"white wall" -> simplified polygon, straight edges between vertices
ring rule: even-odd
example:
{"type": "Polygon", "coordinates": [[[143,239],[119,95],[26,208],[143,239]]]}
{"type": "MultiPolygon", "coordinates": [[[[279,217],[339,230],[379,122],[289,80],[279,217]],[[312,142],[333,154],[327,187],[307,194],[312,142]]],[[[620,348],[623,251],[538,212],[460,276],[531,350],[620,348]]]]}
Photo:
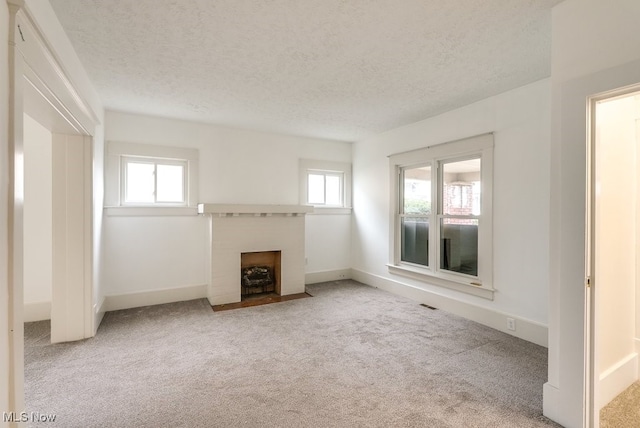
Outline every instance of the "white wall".
{"type": "MultiPolygon", "coordinates": [[[[206,203],[299,204],[298,162],[300,158],[351,162],[351,144],[345,143],[235,129],[183,121],[114,112],[106,112],[106,140],[194,148],[199,149],[199,201],[206,203]]],[[[103,278],[106,295],[117,295],[207,284],[208,223],[206,218],[197,216],[137,217],[108,215],[115,210],[108,210],[104,223],[104,261],[103,278]]],[[[314,215],[307,218],[306,246],[308,263],[306,273],[311,274],[323,271],[334,271],[350,267],[350,215],[314,215]]]]}
{"type": "Polygon", "coordinates": [[[103,279],[105,296],[126,294],[138,292],[208,284],[207,268],[208,230],[206,218],[194,216],[156,217],[135,216],[131,217],[107,215],[104,219],[104,262],[103,279]]]}
{"type": "Polygon", "coordinates": [[[308,284],[350,277],[351,261],[351,214],[307,214],[306,219],[306,226],[305,249],[307,262],[305,270],[308,284]]]}
{"type": "MultiPolygon", "coordinates": [[[[354,276],[366,282],[395,287],[400,284],[405,291],[411,288],[424,291],[419,298],[428,301],[444,296],[448,301],[461,302],[466,305],[452,304],[452,308],[460,308],[461,315],[471,317],[501,330],[506,330],[506,314],[516,318],[521,326],[538,330],[537,339],[528,335],[529,340],[546,342],[548,254],[549,128],[550,91],[549,80],[543,80],[435,117],[364,140],[354,145],[354,197],[353,260],[354,276]],[[490,132],[495,132],[494,167],[494,238],[494,285],[497,290],[493,301],[388,274],[386,265],[389,261],[389,155],[490,132]]],[[[527,336],[528,332],[518,328],[515,334],[527,336]]]]}
{"type": "Polygon", "coordinates": [[[552,77],[558,81],[567,81],[598,72],[602,70],[624,64],[637,58],[640,47],[640,41],[637,28],[640,5],[636,0],[616,0],[608,3],[597,0],[565,0],[553,9],[552,31],[553,35],[552,77]]]}
{"type": "Polygon", "coordinates": [[[598,378],[595,386],[597,411],[638,379],[638,364],[635,346],[636,326],[636,314],[637,226],[637,169],[636,106],[638,102],[635,95],[599,103],[596,107],[596,159],[595,238],[595,269],[594,273],[595,301],[595,361],[598,378]]]}
{"type": "Polygon", "coordinates": [[[52,136],[51,132],[25,113],[24,120],[25,191],[24,214],[24,297],[25,309],[24,316],[25,322],[50,319],[52,288],[52,177],[52,136]]]}
{"type": "Polygon", "coordinates": [[[582,427],[584,414],[584,298],[585,252],[586,114],[586,101],[589,96],[635,83],[640,81],[640,33],[634,31],[640,11],[640,3],[635,0],[616,0],[615,5],[597,0],[565,0],[553,9],[552,20],[552,107],[551,188],[549,336],[549,378],[544,391],[544,414],[567,427],[582,427]]]}
{"type": "MultiPolygon", "coordinates": [[[[9,211],[8,200],[9,178],[8,168],[9,162],[8,158],[9,114],[9,72],[8,57],[9,31],[0,31],[0,90],[0,373],[9,373],[10,348],[9,343],[9,304],[8,291],[9,282],[8,273],[8,255],[9,251],[8,232],[8,217],[9,211]]],[[[9,383],[9,375],[0,377],[0,409],[9,409],[9,398],[11,387],[9,383]]],[[[5,29],[9,27],[9,13],[6,1],[0,1],[0,28],[5,29]]]]}

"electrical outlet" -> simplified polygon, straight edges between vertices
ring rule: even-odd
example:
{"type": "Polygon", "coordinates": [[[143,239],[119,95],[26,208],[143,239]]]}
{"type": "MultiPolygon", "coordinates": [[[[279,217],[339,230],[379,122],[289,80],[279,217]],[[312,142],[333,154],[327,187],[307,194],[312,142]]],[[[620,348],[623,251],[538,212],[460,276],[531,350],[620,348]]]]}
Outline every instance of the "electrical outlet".
{"type": "Polygon", "coordinates": [[[511,318],[507,318],[507,329],[510,330],[515,331],[516,329],[516,324],[515,319],[511,318]]]}

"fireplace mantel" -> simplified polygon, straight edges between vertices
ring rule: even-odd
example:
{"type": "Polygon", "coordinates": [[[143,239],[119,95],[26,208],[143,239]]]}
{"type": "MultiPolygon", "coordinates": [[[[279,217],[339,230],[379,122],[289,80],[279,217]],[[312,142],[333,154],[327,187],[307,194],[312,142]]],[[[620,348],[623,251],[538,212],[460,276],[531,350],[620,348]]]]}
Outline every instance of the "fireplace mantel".
{"type": "Polygon", "coordinates": [[[245,204],[216,204],[200,203],[198,206],[198,214],[225,215],[303,215],[314,211],[313,206],[305,205],[271,205],[267,204],[263,205],[245,204]]]}

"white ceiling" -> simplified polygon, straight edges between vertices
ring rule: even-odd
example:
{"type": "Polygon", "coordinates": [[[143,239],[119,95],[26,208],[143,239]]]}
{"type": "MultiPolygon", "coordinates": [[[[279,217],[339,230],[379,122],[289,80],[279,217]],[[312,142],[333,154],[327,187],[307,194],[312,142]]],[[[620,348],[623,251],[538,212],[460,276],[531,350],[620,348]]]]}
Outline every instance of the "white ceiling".
{"type": "Polygon", "coordinates": [[[550,76],[551,7],[562,0],[89,0],[50,0],[52,5],[107,109],[161,116],[268,131],[355,142],[371,135],[405,125],[550,76]]]}

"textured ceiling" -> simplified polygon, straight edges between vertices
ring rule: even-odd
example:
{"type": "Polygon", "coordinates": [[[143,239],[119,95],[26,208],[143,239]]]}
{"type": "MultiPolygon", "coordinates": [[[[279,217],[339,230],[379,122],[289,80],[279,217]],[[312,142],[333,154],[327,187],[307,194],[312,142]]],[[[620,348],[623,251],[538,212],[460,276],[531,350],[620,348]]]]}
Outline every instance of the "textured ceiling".
{"type": "Polygon", "coordinates": [[[126,0],[49,0],[108,110],[163,116],[238,127],[355,142],[373,134],[411,123],[549,76],[550,72],[551,7],[562,0],[126,0]]]}

